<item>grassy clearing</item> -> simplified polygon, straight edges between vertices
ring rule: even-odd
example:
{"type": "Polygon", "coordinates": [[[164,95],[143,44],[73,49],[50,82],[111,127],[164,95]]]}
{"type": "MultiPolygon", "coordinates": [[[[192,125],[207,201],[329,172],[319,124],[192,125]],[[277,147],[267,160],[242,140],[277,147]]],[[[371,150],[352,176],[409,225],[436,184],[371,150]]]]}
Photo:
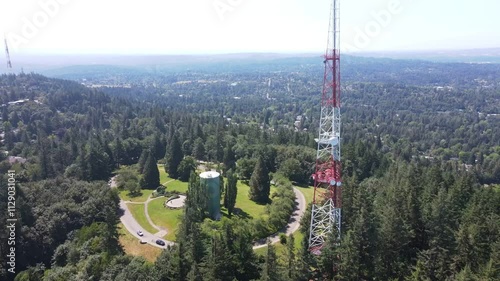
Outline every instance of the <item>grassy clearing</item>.
{"type": "Polygon", "coordinates": [[[137,197],[130,197],[128,194],[130,193],[126,190],[123,190],[119,192],[119,196],[122,200],[126,201],[137,202],[145,202],[149,197],[152,194],[153,190],[141,190],[141,195],[137,197]]]}
{"type": "Polygon", "coordinates": [[[184,194],[187,192],[188,184],[187,182],[183,182],[176,180],[175,180],[165,185],[167,186],[166,191],[177,191],[184,194]]]}
{"type": "Polygon", "coordinates": [[[160,184],[164,184],[166,182],[172,180],[165,171],[164,166],[163,164],[158,164],[157,166],[159,171],[160,177],[160,184]]]}
{"type": "MultiPolygon", "coordinates": [[[[263,215],[265,211],[266,205],[261,205],[257,204],[249,199],[248,193],[249,195],[250,186],[245,184],[238,180],[237,187],[237,196],[236,201],[235,208],[241,209],[243,213],[243,217],[247,216],[250,218],[257,218],[263,215]]],[[[273,186],[271,186],[271,194],[277,189],[273,186]]]]}
{"type": "Polygon", "coordinates": [[[167,198],[159,198],[152,201],[148,204],[148,211],[152,221],[156,225],[163,228],[167,229],[168,233],[164,238],[170,241],[175,241],[175,238],[179,223],[180,223],[180,217],[183,209],[173,209],[165,208],[163,205],[166,199],[167,198]]]}
{"type": "MultiPolygon", "coordinates": [[[[301,243],[304,236],[300,231],[298,231],[293,234],[295,240],[294,241],[295,248],[296,252],[301,248],[301,243]]],[[[272,245],[275,247],[278,257],[283,257],[285,254],[286,249],[286,245],[282,244],[279,242],[275,244],[272,245]]],[[[254,252],[258,255],[265,256],[267,252],[267,246],[254,250],[254,252]]]]}
{"type": "Polygon", "coordinates": [[[181,193],[186,193],[188,184],[187,182],[182,182],[178,180],[175,180],[169,177],[167,173],[165,172],[164,167],[163,165],[158,165],[159,172],[160,176],[160,182],[161,184],[166,186],[167,187],[166,191],[177,191],[181,193]]]}
{"type": "Polygon", "coordinates": [[[159,231],[151,225],[148,221],[145,215],[144,206],[144,204],[134,204],[128,203],[127,206],[134,218],[144,230],[153,234],[154,234],[159,231]]]}
{"type": "Polygon", "coordinates": [[[294,186],[303,193],[307,204],[312,202],[314,194],[314,187],[308,186],[310,187],[306,187],[294,186]]]}
{"type": "Polygon", "coordinates": [[[134,256],[142,256],[147,260],[151,262],[155,262],[157,258],[160,254],[162,250],[159,248],[152,246],[148,244],[140,244],[138,239],[128,232],[126,228],[121,223],[117,225],[119,236],[119,243],[123,248],[126,254],[134,256]]]}

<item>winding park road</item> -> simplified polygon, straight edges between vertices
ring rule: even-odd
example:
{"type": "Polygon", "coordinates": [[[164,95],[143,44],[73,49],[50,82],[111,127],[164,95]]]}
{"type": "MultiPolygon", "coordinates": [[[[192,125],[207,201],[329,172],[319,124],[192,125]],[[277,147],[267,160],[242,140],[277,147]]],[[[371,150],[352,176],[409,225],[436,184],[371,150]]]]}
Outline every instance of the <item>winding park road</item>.
{"type": "Polygon", "coordinates": [[[254,243],[253,249],[263,248],[267,246],[267,239],[269,239],[272,244],[276,243],[280,241],[279,236],[282,232],[289,236],[300,228],[300,221],[305,212],[307,205],[305,198],[302,192],[295,187],[292,187],[296,197],[295,201],[296,203],[296,207],[286,227],[280,231],[264,239],[259,240],[258,242],[254,243]]]}
{"type": "MultiPolygon", "coordinates": [[[[170,241],[160,238],[167,234],[166,230],[159,227],[154,224],[148,214],[147,209],[148,203],[153,200],[150,196],[145,202],[131,202],[120,199],[120,208],[122,212],[120,219],[125,228],[134,236],[145,241],[149,244],[156,247],[164,249],[169,245],[176,244],[172,241],[170,241]],[[153,234],[143,229],[133,216],[127,206],[127,203],[136,204],[144,204],[145,208],[145,216],[149,222],[158,232],[153,234]],[[159,238],[165,242],[165,246],[158,245],[156,242],[159,238]],[[142,230],[143,236],[141,237],[136,233],[142,230]]],[[[305,212],[307,206],[305,198],[302,192],[293,186],[293,190],[296,196],[296,207],[286,227],[280,231],[264,239],[262,239],[254,243],[253,250],[267,246],[267,239],[269,239],[272,244],[279,242],[279,234],[284,233],[288,236],[298,230],[300,226],[300,221],[305,212]]],[[[110,180],[109,184],[112,188],[116,187],[115,177],[110,180]]]]}

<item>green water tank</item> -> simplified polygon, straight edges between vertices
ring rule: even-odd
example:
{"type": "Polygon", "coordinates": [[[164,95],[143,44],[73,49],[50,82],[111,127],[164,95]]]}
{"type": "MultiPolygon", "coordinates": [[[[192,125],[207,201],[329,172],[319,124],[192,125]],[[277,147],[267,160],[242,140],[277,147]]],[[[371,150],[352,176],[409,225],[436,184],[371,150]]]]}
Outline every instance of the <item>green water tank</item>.
{"type": "Polygon", "coordinates": [[[221,218],[220,207],[220,174],[211,170],[210,172],[204,172],[200,174],[200,179],[202,187],[205,188],[208,195],[209,200],[208,205],[208,212],[210,217],[215,220],[219,220],[221,218]]]}

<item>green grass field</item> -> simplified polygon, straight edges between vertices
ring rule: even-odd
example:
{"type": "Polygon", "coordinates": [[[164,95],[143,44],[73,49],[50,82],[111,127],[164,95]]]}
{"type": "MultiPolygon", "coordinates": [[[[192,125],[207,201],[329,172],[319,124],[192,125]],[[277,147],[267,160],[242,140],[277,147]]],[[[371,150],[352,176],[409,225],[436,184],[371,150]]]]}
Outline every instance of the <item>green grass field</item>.
{"type": "Polygon", "coordinates": [[[183,209],[173,209],[165,208],[163,205],[166,199],[167,198],[159,198],[152,201],[148,204],[148,212],[150,217],[154,224],[160,227],[166,228],[168,232],[164,239],[171,241],[175,241],[175,238],[179,222],[180,224],[180,216],[182,213],[183,209]]]}
{"type": "Polygon", "coordinates": [[[157,258],[161,253],[162,249],[152,246],[148,244],[140,244],[138,239],[127,231],[127,229],[120,222],[117,226],[119,237],[119,242],[123,248],[126,254],[134,256],[142,256],[147,260],[151,262],[155,262],[157,258]]]}
{"type": "Polygon", "coordinates": [[[182,182],[178,180],[175,180],[169,177],[167,173],[165,172],[164,167],[164,166],[159,164],[158,166],[160,177],[160,182],[161,184],[166,186],[167,187],[166,191],[177,191],[181,193],[186,193],[188,184],[187,182],[182,182]]]}
{"type": "Polygon", "coordinates": [[[314,188],[312,187],[306,187],[294,186],[298,189],[303,193],[306,200],[307,204],[312,202],[314,194],[314,188]]]}
{"type": "MultiPolygon", "coordinates": [[[[250,200],[248,195],[249,193],[250,187],[242,182],[238,180],[237,187],[237,196],[236,201],[235,208],[241,209],[244,213],[248,214],[249,218],[257,218],[260,216],[262,216],[265,211],[266,205],[260,205],[250,200]]],[[[271,194],[277,189],[273,186],[271,186],[271,194]]]]}
{"type": "Polygon", "coordinates": [[[126,201],[137,202],[145,202],[149,197],[152,194],[153,190],[141,190],[141,195],[137,197],[131,197],[127,194],[130,193],[126,190],[123,190],[119,192],[119,196],[122,200],[126,201]]]}
{"type": "Polygon", "coordinates": [[[143,229],[153,234],[157,233],[158,231],[157,229],[152,226],[151,225],[148,221],[145,215],[144,208],[144,204],[134,204],[128,203],[127,206],[130,211],[135,219],[143,229]]]}
{"type": "Polygon", "coordinates": [[[177,191],[184,194],[187,192],[188,184],[187,182],[183,182],[176,180],[173,181],[166,184],[166,191],[177,191]]]}
{"type": "Polygon", "coordinates": [[[157,165],[159,170],[160,176],[160,184],[163,184],[168,181],[173,180],[167,176],[169,175],[165,172],[164,166],[163,164],[159,164],[157,165]]]}

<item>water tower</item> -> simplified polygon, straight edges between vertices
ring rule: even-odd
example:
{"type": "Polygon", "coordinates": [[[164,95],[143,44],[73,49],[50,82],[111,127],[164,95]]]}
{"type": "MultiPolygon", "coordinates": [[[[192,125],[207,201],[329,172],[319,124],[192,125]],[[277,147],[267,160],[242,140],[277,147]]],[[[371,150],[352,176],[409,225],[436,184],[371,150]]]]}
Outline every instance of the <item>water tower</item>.
{"type": "Polygon", "coordinates": [[[201,185],[206,191],[208,195],[208,212],[210,217],[215,220],[219,220],[221,218],[220,207],[220,174],[213,171],[205,172],[200,174],[201,185]]]}

